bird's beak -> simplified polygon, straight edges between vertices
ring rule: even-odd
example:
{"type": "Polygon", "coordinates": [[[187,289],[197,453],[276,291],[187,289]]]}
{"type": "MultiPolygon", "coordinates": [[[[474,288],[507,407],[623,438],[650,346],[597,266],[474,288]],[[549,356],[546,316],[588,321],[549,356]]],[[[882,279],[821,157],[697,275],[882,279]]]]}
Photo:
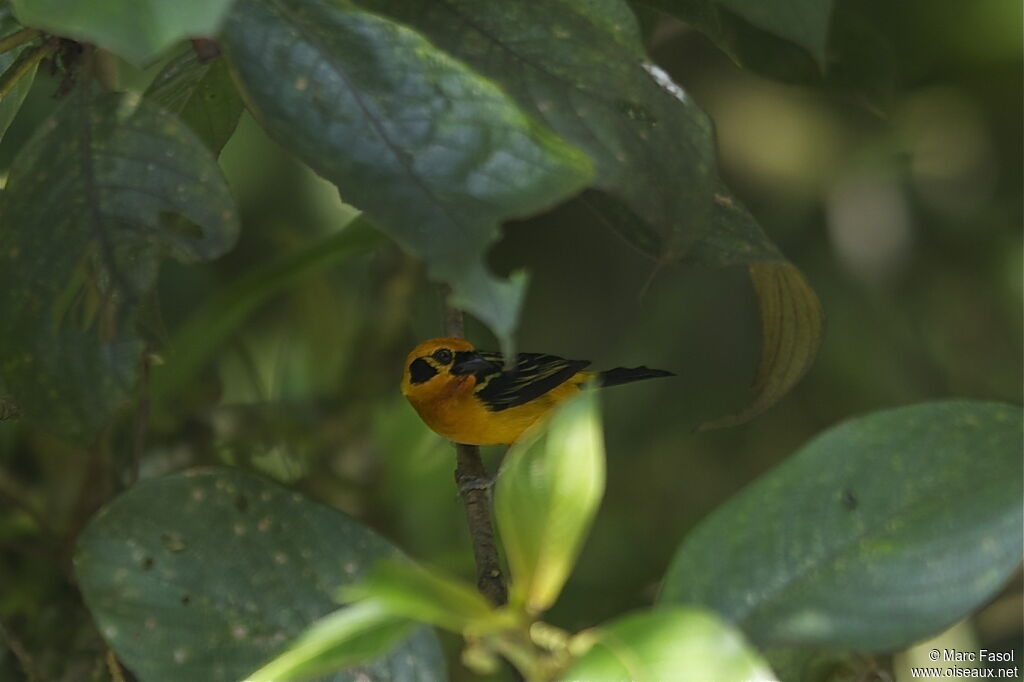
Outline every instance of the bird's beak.
{"type": "Polygon", "coordinates": [[[451,374],[459,376],[464,375],[476,374],[485,370],[493,371],[496,367],[493,363],[485,359],[475,352],[471,351],[462,351],[456,353],[453,365],[450,370],[451,374]]]}

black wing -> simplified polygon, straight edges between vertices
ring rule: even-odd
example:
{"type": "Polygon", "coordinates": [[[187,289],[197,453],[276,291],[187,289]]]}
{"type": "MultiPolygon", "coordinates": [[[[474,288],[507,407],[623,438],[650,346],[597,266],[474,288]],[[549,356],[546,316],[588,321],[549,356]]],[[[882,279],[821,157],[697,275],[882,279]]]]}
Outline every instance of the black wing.
{"type": "MultiPolygon", "coordinates": [[[[520,405],[535,399],[557,387],[589,365],[590,361],[574,361],[551,355],[531,353],[518,353],[515,367],[511,370],[503,370],[483,378],[476,389],[476,394],[490,411],[499,411],[520,405]]],[[[479,352],[481,356],[500,367],[504,366],[504,357],[498,352],[479,352]]]]}

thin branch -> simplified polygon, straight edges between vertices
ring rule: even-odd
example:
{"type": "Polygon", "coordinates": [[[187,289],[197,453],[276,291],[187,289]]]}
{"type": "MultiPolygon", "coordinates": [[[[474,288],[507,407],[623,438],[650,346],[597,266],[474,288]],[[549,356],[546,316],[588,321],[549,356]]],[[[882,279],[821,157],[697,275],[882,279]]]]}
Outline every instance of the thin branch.
{"type": "MultiPolygon", "coordinates": [[[[507,593],[499,560],[492,521],[489,491],[478,483],[488,480],[488,473],[482,461],[478,445],[455,444],[456,456],[455,480],[464,503],[477,571],[477,584],[480,591],[494,603],[499,605],[507,603],[507,593]]],[[[449,287],[442,287],[441,294],[444,302],[444,327],[446,336],[464,337],[464,319],[461,311],[446,304],[450,291],[449,287]]]]}

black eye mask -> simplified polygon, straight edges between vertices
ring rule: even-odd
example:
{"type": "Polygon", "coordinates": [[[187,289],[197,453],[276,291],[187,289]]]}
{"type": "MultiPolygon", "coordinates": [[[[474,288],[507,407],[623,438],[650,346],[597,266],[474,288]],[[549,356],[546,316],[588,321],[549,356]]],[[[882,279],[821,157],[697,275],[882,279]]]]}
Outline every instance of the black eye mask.
{"type": "Polygon", "coordinates": [[[429,380],[437,374],[437,370],[423,358],[418,358],[409,365],[410,375],[410,380],[412,384],[422,384],[429,380]]]}

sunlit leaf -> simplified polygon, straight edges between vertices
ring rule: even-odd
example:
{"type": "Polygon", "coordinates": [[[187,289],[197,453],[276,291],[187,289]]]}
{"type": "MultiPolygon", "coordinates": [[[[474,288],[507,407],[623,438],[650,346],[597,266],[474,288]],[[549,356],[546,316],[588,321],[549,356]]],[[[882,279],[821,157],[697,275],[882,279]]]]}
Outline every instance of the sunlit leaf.
{"type": "Polygon", "coordinates": [[[168,63],[157,75],[145,93],[145,97],[177,115],[202,139],[215,155],[219,153],[233,133],[244,109],[244,104],[231,79],[226,60],[219,58],[204,62],[200,60],[195,50],[190,48],[168,63]]]}
{"type": "Polygon", "coordinates": [[[176,0],[172,3],[161,0],[91,0],[85,3],[78,0],[11,0],[16,14],[23,25],[42,29],[61,36],[95,44],[140,66],[149,63],[176,42],[186,38],[214,36],[233,0],[176,0]]]}
{"type": "Polygon", "coordinates": [[[337,185],[345,201],[363,210],[373,224],[427,262],[432,277],[452,284],[454,303],[483,320],[508,348],[523,294],[524,279],[498,280],[487,271],[481,257],[498,235],[498,225],[506,219],[534,214],[579,190],[593,174],[588,158],[525,115],[503,91],[408,28],[345,3],[290,0],[240,0],[230,16],[222,38],[250,109],[269,132],[319,173],[337,185]]]}
{"type": "Polygon", "coordinates": [[[499,474],[495,490],[495,506],[497,523],[511,572],[510,603],[538,614],[554,603],[571,571],[603,495],[605,479],[604,446],[596,395],[594,391],[584,391],[581,395],[559,409],[541,430],[529,433],[509,450],[499,474]]]}
{"type": "Polygon", "coordinates": [[[740,633],[710,612],[687,608],[667,608],[629,614],[610,623],[578,634],[571,647],[586,649],[581,657],[561,679],[584,680],[588,682],[620,682],[625,679],[634,682],[700,682],[712,680],[716,682],[765,682],[775,678],[766,664],[744,641],[740,633]]]}
{"type": "Polygon", "coordinates": [[[710,607],[738,625],[759,645],[816,645],[858,650],[894,650],[934,633],[966,615],[994,594],[1021,561],[1022,419],[1020,408],[994,403],[944,401],[893,409],[845,422],[814,439],[798,453],[715,512],[683,541],[666,576],[660,602],[710,607]]]}
{"type": "Polygon", "coordinates": [[[383,561],[376,564],[365,579],[342,592],[343,598],[367,600],[379,605],[389,613],[442,627],[455,632],[469,631],[477,634],[510,622],[472,585],[434,570],[414,564],[383,561]]]}
{"type": "MultiPolygon", "coordinates": [[[[399,557],[391,544],[349,517],[253,475],[229,469],[205,469],[139,482],[93,518],[76,545],[75,568],[85,601],[105,639],[127,667],[145,682],[196,680],[237,682],[289,647],[289,643],[338,606],[333,597],[339,588],[359,580],[376,559],[399,557]]],[[[402,620],[365,610],[339,612],[318,625],[299,641],[297,658],[315,652],[303,661],[317,670],[375,657],[388,650],[408,626],[402,620]]],[[[357,680],[361,674],[399,680],[443,679],[444,670],[436,640],[428,631],[422,630],[387,656],[327,679],[336,682],[357,680]]]]}
{"type": "Polygon", "coordinates": [[[413,627],[412,622],[395,616],[375,604],[363,603],[345,607],[317,621],[276,657],[257,671],[247,676],[245,682],[286,682],[309,679],[315,676],[333,672],[383,656],[407,635],[413,627]]]}
{"type": "Polygon", "coordinates": [[[80,87],[23,147],[12,165],[0,213],[0,374],[25,417],[66,436],[88,440],[133,391],[143,346],[134,323],[141,302],[155,284],[160,256],[166,253],[184,260],[214,259],[232,247],[239,229],[231,196],[214,158],[197,137],[170,114],[143,101],[112,95],[96,96],[88,87],[80,87]],[[174,213],[187,219],[187,223],[169,219],[174,213]]]}

